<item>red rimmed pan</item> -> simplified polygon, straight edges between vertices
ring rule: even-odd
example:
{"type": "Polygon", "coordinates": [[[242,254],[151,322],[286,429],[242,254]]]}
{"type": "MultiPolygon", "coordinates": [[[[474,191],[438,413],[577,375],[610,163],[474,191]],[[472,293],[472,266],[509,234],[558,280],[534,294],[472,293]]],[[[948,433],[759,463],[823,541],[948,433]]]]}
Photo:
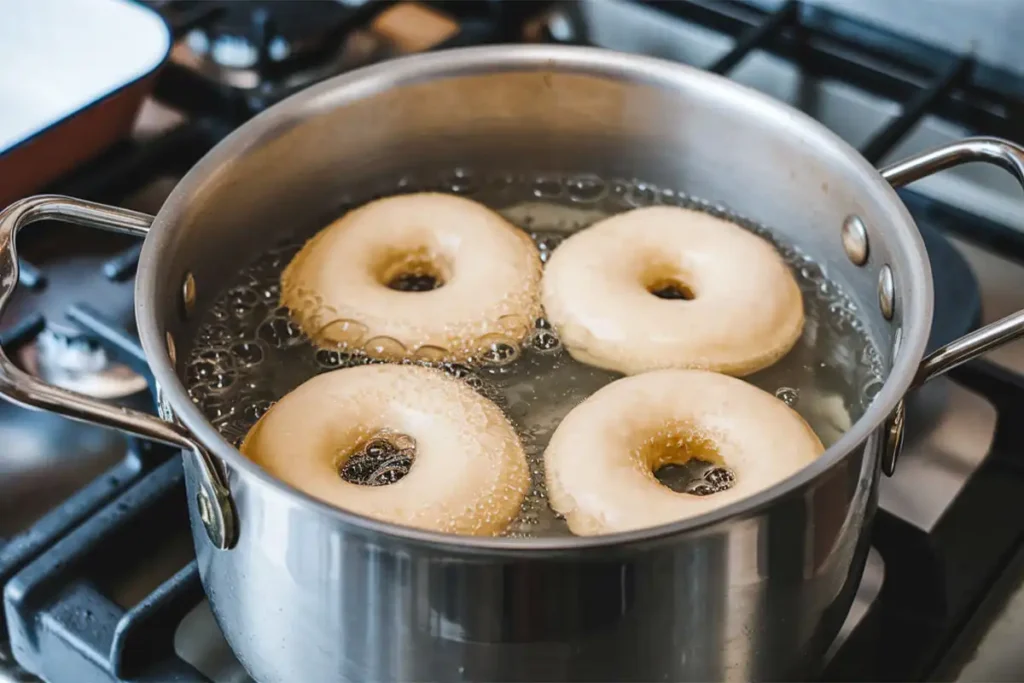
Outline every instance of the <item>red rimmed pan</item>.
{"type": "Polygon", "coordinates": [[[152,90],[159,67],[166,61],[172,42],[169,28],[157,12],[129,0],[0,0],[0,207],[47,184],[75,166],[90,159],[127,135],[145,96],[152,90]]]}

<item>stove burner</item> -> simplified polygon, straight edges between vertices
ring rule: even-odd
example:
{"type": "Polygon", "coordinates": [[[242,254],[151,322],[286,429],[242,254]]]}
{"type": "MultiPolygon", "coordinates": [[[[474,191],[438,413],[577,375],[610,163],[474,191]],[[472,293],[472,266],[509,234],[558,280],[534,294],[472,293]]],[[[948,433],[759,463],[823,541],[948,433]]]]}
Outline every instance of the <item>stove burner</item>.
{"type": "Polygon", "coordinates": [[[48,382],[60,387],[95,397],[109,400],[129,396],[147,389],[147,380],[126,366],[112,361],[104,348],[90,338],[79,335],[66,335],[47,327],[38,336],[35,344],[22,350],[21,359],[27,369],[48,382]]]}
{"type": "Polygon", "coordinates": [[[204,55],[221,67],[229,69],[265,68],[322,56],[336,50],[345,21],[352,12],[351,8],[335,0],[241,0],[223,3],[211,22],[204,26],[195,28],[186,35],[186,43],[192,51],[199,55],[204,55]]]}

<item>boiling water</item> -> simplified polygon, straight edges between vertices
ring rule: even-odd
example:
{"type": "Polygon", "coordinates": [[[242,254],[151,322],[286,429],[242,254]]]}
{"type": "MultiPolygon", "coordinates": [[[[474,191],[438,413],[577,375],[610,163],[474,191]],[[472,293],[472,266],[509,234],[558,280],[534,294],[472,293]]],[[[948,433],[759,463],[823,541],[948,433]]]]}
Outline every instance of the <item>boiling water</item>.
{"type": "MultiPolygon", "coordinates": [[[[667,204],[699,209],[730,220],[769,239],[791,267],[803,294],[806,318],[803,335],[793,350],[777,364],[746,378],[789,404],[804,417],[828,447],[859,417],[882,385],[881,363],[858,318],[857,307],[815,262],[759,225],[699,199],[637,181],[605,180],[593,175],[498,175],[481,177],[459,170],[428,181],[404,182],[374,196],[431,189],[466,195],[493,208],[532,236],[544,261],[566,236],[606,216],[641,206],[667,204]]],[[[187,381],[192,398],[225,437],[237,445],[257,419],[281,397],[316,374],[344,367],[375,362],[372,348],[349,353],[316,349],[278,305],[280,273],[304,242],[319,226],[294,236],[243,270],[203,319],[187,368],[187,381]]],[[[497,340],[489,357],[465,366],[438,365],[499,404],[519,432],[531,465],[533,486],[520,514],[507,533],[516,536],[561,535],[570,533],[546,503],[542,453],[563,416],[594,392],[622,375],[577,363],[565,352],[555,332],[542,318],[522,346],[497,340]]],[[[374,441],[340,473],[368,485],[383,485],[402,477],[415,456],[412,450],[374,441]]],[[[730,473],[697,462],[684,467],[664,467],[658,478],[673,488],[707,496],[731,483],[730,473]]]]}

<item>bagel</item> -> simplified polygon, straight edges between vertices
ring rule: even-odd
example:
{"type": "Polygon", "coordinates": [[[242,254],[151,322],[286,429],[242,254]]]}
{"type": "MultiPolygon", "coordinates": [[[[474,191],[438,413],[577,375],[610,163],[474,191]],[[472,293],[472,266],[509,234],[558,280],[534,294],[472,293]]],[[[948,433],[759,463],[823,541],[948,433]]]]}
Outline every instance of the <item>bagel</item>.
{"type": "Polygon", "coordinates": [[[679,207],[653,206],[615,215],[572,235],[553,252],[547,264],[542,285],[542,299],[547,319],[553,324],[569,354],[581,362],[630,375],[653,370],[673,368],[700,368],[742,377],[770,365],[785,355],[802,335],[804,316],[801,292],[789,268],[769,242],[735,224],[699,211],[679,207]]]}
{"type": "Polygon", "coordinates": [[[374,364],[336,370],[313,377],[283,397],[249,430],[239,450],[278,479],[309,495],[346,510],[388,522],[434,531],[472,535],[493,535],[501,532],[518,513],[531,482],[525,454],[515,431],[495,404],[438,369],[413,365],[374,364]],[[396,448],[413,449],[408,474],[387,486],[371,486],[348,482],[340,474],[352,456],[381,441],[391,442],[396,448]]]}
{"type": "Polygon", "coordinates": [[[544,454],[548,498],[553,509],[565,517],[574,535],[596,535],[654,527],[703,514],[765,490],[814,461],[824,450],[822,443],[805,421],[780,399],[740,379],[701,370],[663,370],[619,379],[598,390],[566,416],[555,431],[544,454]],[[678,493],[658,482],[653,473],[665,464],[682,464],[693,457],[728,469],[733,474],[733,487],[706,495],[678,493]]]}
{"type": "Polygon", "coordinates": [[[461,197],[436,193],[417,193],[378,199],[348,213],[310,239],[281,273],[281,304],[287,307],[303,331],[321,348],[364,349],[371,355],[384,360],[418,359],[458,362],[469,360],[501,344],[519,346],[540,314],[539,292],[542,267],[538,252],[528,235],[482,204],[461,197]]]}

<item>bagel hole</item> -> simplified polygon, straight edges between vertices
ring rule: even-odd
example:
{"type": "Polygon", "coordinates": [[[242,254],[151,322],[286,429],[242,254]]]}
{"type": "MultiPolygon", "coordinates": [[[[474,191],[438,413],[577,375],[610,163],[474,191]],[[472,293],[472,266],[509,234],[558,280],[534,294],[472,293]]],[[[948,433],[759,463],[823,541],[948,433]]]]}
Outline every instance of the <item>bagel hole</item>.
{"type": "Polygon", "coordinates": [[[364,443],[347,458],[339,467],[339,476],[348,483],[367,486],[383,486],[395,483],[407,475],[411,468],[415,455],[415,442],[412,438],[402,434],[376,435],[364,443]]]}
{"type": "Polygon", "coordinates": [[[428,273],[407,272],[398,274],[387,283],[387,287],[393,290],[405,292],[420,292],[429,291],[440,288],[442,284],[435,275],[428,273]]]}
{"type": "Polygon", "coordinates": [[[669,463],[658,468],[654,473],[655,478],[663,485],[676,492],[701,496],[714,494],[731,488],[735,482],[735,475],[730,469],[713,463],[697,459],[692,459],[682,464],[669,463]]]}
{"type": "Polygon", "coordinates": [[[701,496],[717,493],[731,488],[735,483],[735,472],[726,466],[713,439],[690,426],[662,433],[647,441],[639,456],[658,482],[675,492],[701,496]]]}
{"type": "Polygon", "coordinates": [[[661,299],[672,300],[692,300],[696,298],[696,294],[692,288],[685,283],[678,280],[659,280],[648,286],[648,291],[655,296],[661,299]]]}
{"type": "Polygon", "coordinates": [[[427,292],[443,287],[449,278],[447,265],[429,249],[423,248],[401,253],[390,252],[383,255],[376,267],[378,280],[390,289],[403,292],[427,292]]]}

